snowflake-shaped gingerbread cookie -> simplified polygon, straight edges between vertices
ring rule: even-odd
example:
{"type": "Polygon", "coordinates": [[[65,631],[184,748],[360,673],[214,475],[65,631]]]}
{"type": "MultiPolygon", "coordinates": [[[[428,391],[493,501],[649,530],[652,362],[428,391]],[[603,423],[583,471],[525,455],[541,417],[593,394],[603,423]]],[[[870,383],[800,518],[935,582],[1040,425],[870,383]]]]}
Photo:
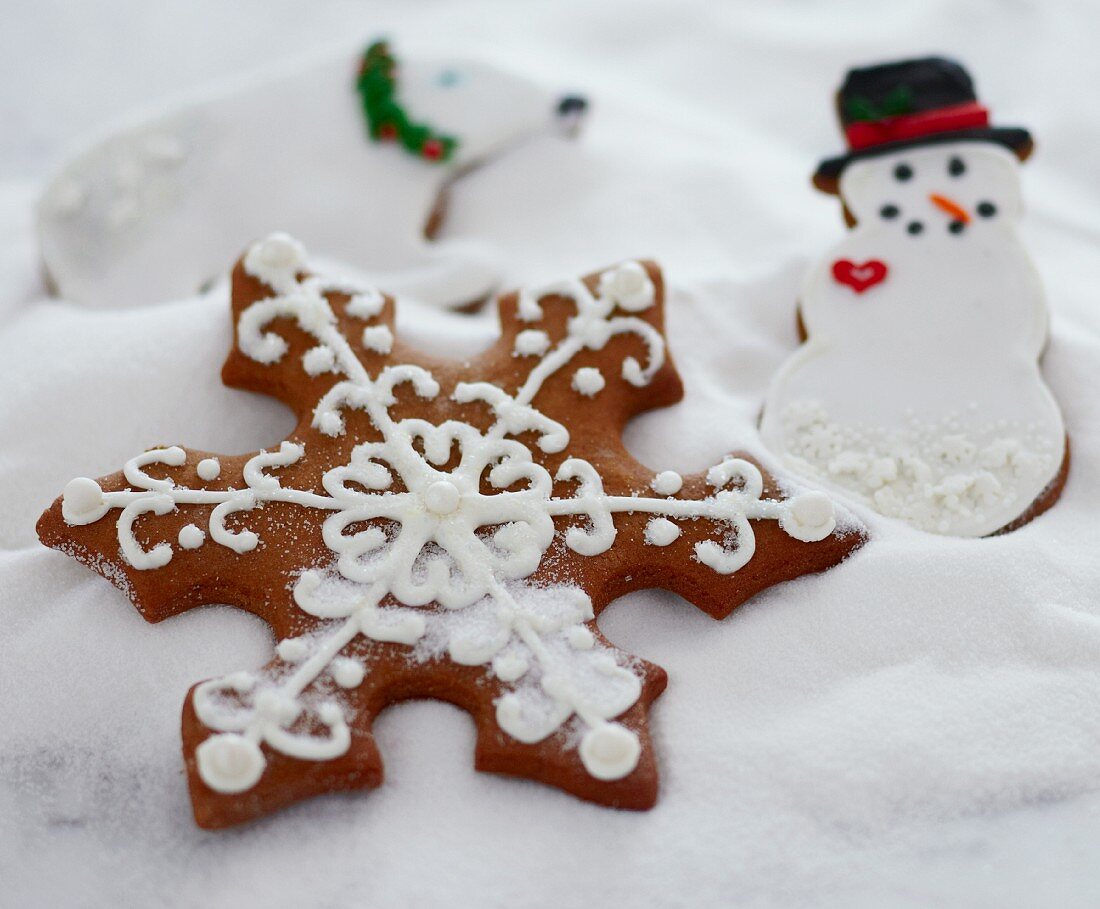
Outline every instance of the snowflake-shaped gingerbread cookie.
{"type": "Polygon", "coordinates": [[[383,765],[370,731],[377,712],[403,698],[439,698],[467,709],[477,725],[477,768],[540,780],[602,804],[642,810],[656,801],[657,771],[647,732],[647,709],[666,684],[662,669],[618,650],[600,634],[594,619],[610,601],[631,590],[663,586],[719,618],[764,587],[837,564],[860,543],[858,530],[838,531],[831,502],[818,492],[782,499],[772,480],[747,457],[728,456],[701,476],[652,472],[625,452],[620,432],[631,415],[679,400],[683,390],[662,336],[663,284],[655,264],[629,262],[595,275],[501,299],[502,336],[494,347],[466,363],[432,359],[403,345],[393,334],[394,302],[376,291],[334,283],[308,273],[302,245],[276,234],[250,249],[233,274],[235,344],[222,373],[227,384],[276,396],[299,415],[297,429],[275,450],[230,458],[173,446],[149,449],[103,480],[75,478],[39,522],[40,539],[85,563],[124,590],[144,617],[153,622],[206,603],[230,603],[263,617],[278,635],[277,656],[268,666],[196,684],[183,711],[184,748],[195,817],[204,828],[239,823],[316,793],[380,785],[383,765]]]}

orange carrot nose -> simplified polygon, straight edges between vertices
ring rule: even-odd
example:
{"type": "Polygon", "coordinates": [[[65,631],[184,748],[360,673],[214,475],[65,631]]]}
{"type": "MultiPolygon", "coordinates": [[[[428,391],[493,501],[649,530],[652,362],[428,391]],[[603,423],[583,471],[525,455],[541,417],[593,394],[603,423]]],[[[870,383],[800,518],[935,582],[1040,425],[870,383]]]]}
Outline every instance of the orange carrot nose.
{"type": "Polygon", "coordinates": [[[939,194],[933,193],[929,195],[930,201],[937,207],[957,220],[965,224],[971,222],[971,216],[963,207],[953,200],[948,197],[939,194]]]}

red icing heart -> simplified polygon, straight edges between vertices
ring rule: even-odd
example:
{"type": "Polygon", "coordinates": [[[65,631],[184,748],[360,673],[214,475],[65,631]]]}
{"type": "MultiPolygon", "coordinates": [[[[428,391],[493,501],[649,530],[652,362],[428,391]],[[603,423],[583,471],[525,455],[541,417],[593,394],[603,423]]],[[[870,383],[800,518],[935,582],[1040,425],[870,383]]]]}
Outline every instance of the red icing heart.
{"type": "Polygon", "coordinates": [[[888,270],[886,264],[879,260],[869,260],[861,264],[857,264],[849,260],[844,259],[833,262],[832,271],[834,279],[839,283],[852,287],[856,293],[862,293],[871,287],[885,280],[888,270]]]}

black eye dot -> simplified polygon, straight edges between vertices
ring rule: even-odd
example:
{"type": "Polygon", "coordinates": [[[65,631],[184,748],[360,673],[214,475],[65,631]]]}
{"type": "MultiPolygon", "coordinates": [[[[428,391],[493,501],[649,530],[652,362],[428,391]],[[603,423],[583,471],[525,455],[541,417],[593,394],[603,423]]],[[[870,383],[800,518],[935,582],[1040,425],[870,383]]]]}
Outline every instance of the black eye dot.
{"type": "Polygon", "coordinates": [[[913,174],[913,170],[910,165],[902,163],[897,165],[894,170],[894,175],[897,180],[904,182],[912,178],[913,174]]]}
{"type": "Polygon", "coordinates": [[[957,220],[951,222],[948,226],[949,231],[953,234],[960,234],[965,228],[964,222],[957,220]]]}
{"type": "Polygon", "coordinates": [[[918,221],[912,221],[907,226],[908,233],[915,235],[920,234],[923,230],[923,224],[918,221]]]}
{"type": "Polygon", "coordinates": [[[958,177],[965,173],[966,169],[965,161],[958,157],[953,157],[949,160],[948,167],[948,172],[953,177],[958,177]]]}
{"type": "Polygon", "coordinates": [[[880,216],[885,219],[892,219],[897,217],[900,212],[899,208],[893,204],[885,204],[880,210],[880,216]]]}
{"type": "Polygon", "coordinates": [[[988,218],[994,216],[998,210],[993,203],[987,201],[982,201],[977,205],[976,210],[980,216],[988,218]]]}

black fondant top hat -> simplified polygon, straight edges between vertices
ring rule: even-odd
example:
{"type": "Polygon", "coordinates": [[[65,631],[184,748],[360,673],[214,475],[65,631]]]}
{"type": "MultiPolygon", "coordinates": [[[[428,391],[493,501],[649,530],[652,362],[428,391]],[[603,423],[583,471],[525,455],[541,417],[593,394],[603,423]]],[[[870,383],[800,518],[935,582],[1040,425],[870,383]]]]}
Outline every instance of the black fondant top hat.
{"type": "Polygon", "coordinates": [[[1033,147],[1030,133],[1024,128],[990,126],[989,111],[977,99],[972,79],[960,63],[941,57],[926,57],[849,70],[837,97],[838,113],[849,149],[848,154],[823,160],[815,173],[814,182],[819,188],[835,192],[837,179],[846,166],[854,160],[913,146],[960,140],[979,140],[995,142],[1012,150],[1023,160],[1033,147]]]}

